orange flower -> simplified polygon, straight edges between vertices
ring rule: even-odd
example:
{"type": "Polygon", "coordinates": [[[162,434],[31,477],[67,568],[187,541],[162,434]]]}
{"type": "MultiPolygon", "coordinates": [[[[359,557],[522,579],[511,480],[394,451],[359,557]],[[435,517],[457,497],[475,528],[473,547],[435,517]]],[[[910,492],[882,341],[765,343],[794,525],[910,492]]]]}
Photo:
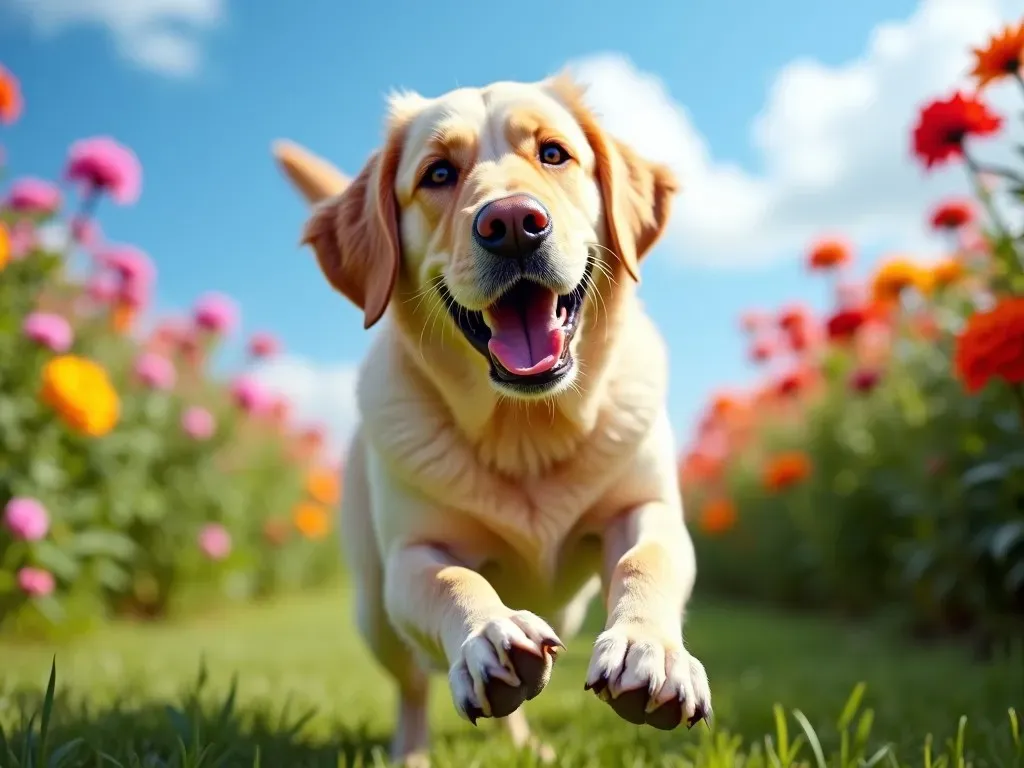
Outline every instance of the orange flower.
{"type": "Polygon", "coordinates": [[[0,271],[6,268],[11,259],[11,252],[10,237],[7,229],[4,223],[0,221],[0,271]]]}
{"type": "Polygon", "coordinates": [[[307,502],[302,502],[295,507],[292,514],[294,525],[301,535],[309,539],[321,539],[327,536],[331,528],[331,517],[329,511],[324,507],[318,504],[307,502]]]}
{"type": "Polygon", "coordinates": [[[930,273],[930,281],[934,287],[941,289],[949,286],[959,281],[964,273],[963,265],[957,260],[952,258],[948,258],[940,261],[931,266],[930,273]]]}
{"type": "Polygon", "coordinates": [[[974,393],[982,389],[992,377],[1001,378],[1011,384],[1024,384],[1024,297],[1012,297],[1001,300],[994,308],[986,312],[977,312],[969,317],[966,326],[958,337],[954,359],[955,370],[968,392],[974,393]]]}
{"type": "Polygon", "coordinates": [[[1007,26],[998,34],[992,36],[989,41],[987,47],[972,50],[975,56],[975,66],[971,74],[977,81],[977,86],[979,90],[993,82],[1016,74],[1020,71],[1024,54],[1024,22],[1015,26],[1007,26]]]}
{"type": "Polygon", "coordinates": [[[710,500],[703,505],[699,520],[699,525],[704,532],[710,535],[719,535],[732,529],[735,525],[737,518],[737,511],[735,505],[727,498],[721,497],[710,500]]]}
{"type": "Polygon", "coordinates": [[[78,432],[94,437],[105,435],[113,429],[119,418],[120,405],[118,396],[105,370],[93,361],[73,355],[61,355],[48,361],[42,372],[43,382],[40,397],[43,402],[55,410],[67,425],[78,432]]]}
{"type": "Polygon", "coordinates": [[[340,499],[340,483],[339,474],[335,469],[321,468],[312,469],[307,475],[305,488],[308,495],[318,503],[329,506],[336,505],[340,499]]]}
{"type": "Polygon", "coordinates": [[[811,249],[808,259],[808,267],[813,270],[827,270],[842,266],[852,261],[852,250],[849,244],[844,240],[836,238],[822,239],[811,249]]]}
{"type": "Polygon", "coordinates": [[[23,105],[19,82],[7,69],[0,65],[0,122],[9,125],[15,122],[21,114],[23,105]]]}
{"type": "Polygon", "coordinates": [[[883,305],[898,302],[901,295],[907,288],[917,287],[926,293],[928,289],[929,281],[919,266],[908,260],[895,258],[887,261],[882,264],[872,279],[871,291],[874,301],[883,305]]]}
{"type": "Polygon", "coordinates": [[[128,304],[120,301],[114,308],[110,316],[111,326],[114,331],[120,334],[127,334],[132,328],[137,314],[135,308],[128,304]]]}
{"type": "Polygon", "coordinates": [[[811,461],[804,452],[792,451],[778,454],[771,458],[765,466],[763,474],[763,484],[769,491],[783,491],[800,483],[810,476],[812,469],[811,461]]]}

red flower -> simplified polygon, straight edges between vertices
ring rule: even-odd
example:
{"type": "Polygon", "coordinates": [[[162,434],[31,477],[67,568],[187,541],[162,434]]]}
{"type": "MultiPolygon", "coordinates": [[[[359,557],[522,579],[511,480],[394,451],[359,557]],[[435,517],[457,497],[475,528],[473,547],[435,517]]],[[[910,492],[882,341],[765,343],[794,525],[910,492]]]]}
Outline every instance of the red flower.
{"type": "Polygon", "coordinates": [[[801,305],[794,304],[784,308],[778,315],[777,320],[779,328],[786,332],[792,332],[794,329],[806,327],[810,322],[811,318],[811,314],[809,310],[801,305]]]}
{"type": "Polygon", "coordinates": [[[854,372],[850,379],[849,385],[852,390],[856,392],[865,394],[874,390],[881,380],[881,376],[878,371],[871,369],[861,369],[854,372]]]}
{"type": "Polygon", "coordinates": [[[840,310],[831,315],[826,322],[826,331],[830,340],[836,342],[846,341],[854,337],[858,331],[868,318],[868,314],[863,308],[851,308],[840,310]]]}
{"type": "Polygon", "coordinates": [[[997,132],[1002,124],[1002,118],[989,110],[987,106],[974,95],[965,95],[958,91],[949,100],[936,100],[921,110],[918,123],[913,132],[913,150],[928,169],[954,158],[961,158],[964,153],[964,140],[969,136],[985,136],[997,132]]]}
{"type": "Polygon", "coordinates": [[[937,230],[957,230],[972,222],[974,218],[974,206],[969,200],[953,200],[940,204],[934,211],[931,218],[931,226],[937,230]]]}

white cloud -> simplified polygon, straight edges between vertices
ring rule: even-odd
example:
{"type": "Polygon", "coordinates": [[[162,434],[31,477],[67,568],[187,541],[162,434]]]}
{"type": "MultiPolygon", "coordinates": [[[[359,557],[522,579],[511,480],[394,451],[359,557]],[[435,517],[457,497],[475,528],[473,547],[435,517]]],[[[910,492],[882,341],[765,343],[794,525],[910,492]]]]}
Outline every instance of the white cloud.
{"type": "MultiPolygon", "coordinates": [[[[1017,20],[1024,12],[1024,0],[923,0],[907,20],[875,27],[861,57],[831,68],[811,59],[796,59],[779,72],[751,129],[750,140],[762,159],[759,173],[715,160],[708,145],[683,106],[673,100],[657,76],[641,71],[620,54],[602,54],[576,61],[572,68],[590,86],[588,100],[602,116],[609,130],[651,158],[671,165],[684,185],[664,248],[681,260],[715,266],[743,266],[801,254],[811,240],[827,232],[840,231],[866,245],[927,249],[938,246],[924,233],[924,218],[929,207],[944,196],[969,191],[960,165],[926,174],[910,155],[911,132],[921,105],[964,84],[973,46],[981,46],[1006,20],[1017,20]]],[[[1014,87],[993,90],[992,104],[1015,123],[1022,108],[1021,93],[1014,87]]],[[[1010,142],[1000,139],[996,148],[981,146],[987,157],[1010,157],[1010,142]]]]}
{"type": "Polygon", "coordinates": [[[103,27],[110,33],[121,56],[139,66],[170,76],[184,77],[194,74],[202,64],[201,35],[221,21],[224,15],[226,0],[0,0],[0,10],[8,10],[25,18],[35,31],[44,36],[55,35],[73,26],[88,25],[103,27]]]}
{"type": "Polygon", "coordinates": [[[355,397],[357,365],[349,363],[319,363],[295,356],[282,356],[263,363],[254,370],[253,375],[276,394],[284,397],[293,405],[295,417],[303,424],[317,424],[325,427],[329,435],[332,453],[344,454],[358,422],[358,412],[355,397]]]}

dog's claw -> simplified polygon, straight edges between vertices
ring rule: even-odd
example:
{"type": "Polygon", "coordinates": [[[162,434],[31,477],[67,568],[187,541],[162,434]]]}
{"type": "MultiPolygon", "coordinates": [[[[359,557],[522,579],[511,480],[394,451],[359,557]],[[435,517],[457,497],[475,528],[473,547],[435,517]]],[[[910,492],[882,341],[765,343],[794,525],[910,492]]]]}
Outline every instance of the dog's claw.
{"type": "Polygon", "coordinates": [[[688,721],[688,729],[692,729],[696,725],[702,720],[708,723],[710,729],[710,724],[709,720],[710,716],[710,711],[706,710],[703,704],[698,704],[692,717],[688,721]]]}
{"type": "Polygon", "coordinates": [[[601,676],[592,684],[588,682],[584,687],[584,691],[591,691],[599,696],[607,688],[609,681],[606,676],[601,676]]]}
{"type": "Polygon", "coordinates": [[[467,719],[473,726],[477,726],[477,720],[485,715],[483,711],[475,705],[469,704],[465,709],[467,719]]]}

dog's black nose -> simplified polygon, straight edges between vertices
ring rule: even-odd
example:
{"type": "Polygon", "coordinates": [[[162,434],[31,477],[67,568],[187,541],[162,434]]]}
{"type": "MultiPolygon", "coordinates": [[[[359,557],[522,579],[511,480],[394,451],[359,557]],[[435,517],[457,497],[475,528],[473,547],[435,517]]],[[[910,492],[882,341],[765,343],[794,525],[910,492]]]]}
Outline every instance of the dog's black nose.
{"type": "Polygon", "coordinates": [[[516,194],[489,203],[482,207],[474,219],[473,234],[475,241],[483,248],[496,256],[507,258],[524,258],[535,252],[551,232],[551,221],[548,212],[540,202],[531,196],[523,194],[516,194]]]}

